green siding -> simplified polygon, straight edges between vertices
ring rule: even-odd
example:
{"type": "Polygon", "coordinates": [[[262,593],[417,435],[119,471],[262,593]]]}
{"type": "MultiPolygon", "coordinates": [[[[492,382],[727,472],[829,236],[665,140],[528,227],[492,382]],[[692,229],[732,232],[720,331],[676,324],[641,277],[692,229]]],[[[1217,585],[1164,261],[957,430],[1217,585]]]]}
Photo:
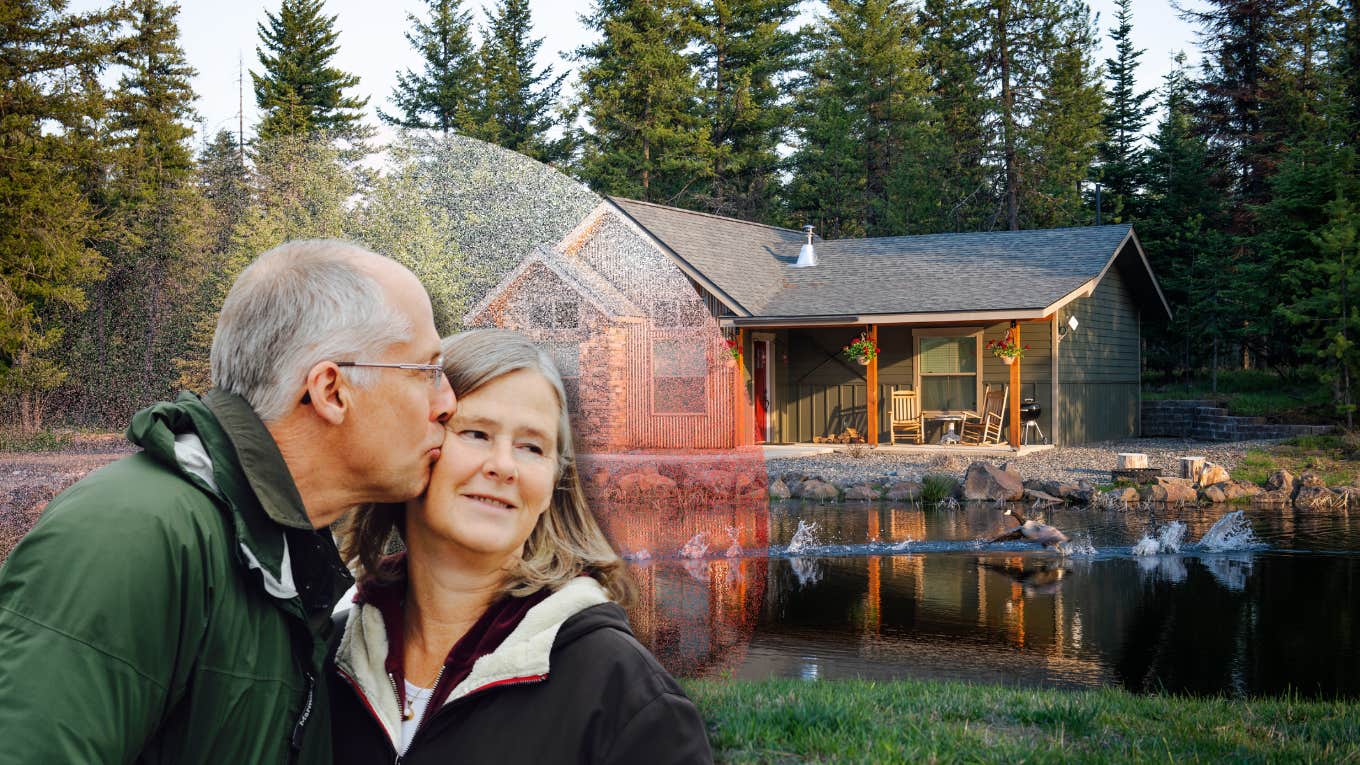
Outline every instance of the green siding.
{"type": "Polygon", "coordinates": [[[1140,332],[1137,306],[1116,264],[1106,274],[1090,297],[1078,299],[1060,312],[1059,320],[1064,323],[1074,314],[1080,322],[1079,329],[1063,340],[1060,349],[1058,379],[1062,413],[1058,444],[1072,444],[1135,436],[1139,434],[1140,376],[1140,332]]]}

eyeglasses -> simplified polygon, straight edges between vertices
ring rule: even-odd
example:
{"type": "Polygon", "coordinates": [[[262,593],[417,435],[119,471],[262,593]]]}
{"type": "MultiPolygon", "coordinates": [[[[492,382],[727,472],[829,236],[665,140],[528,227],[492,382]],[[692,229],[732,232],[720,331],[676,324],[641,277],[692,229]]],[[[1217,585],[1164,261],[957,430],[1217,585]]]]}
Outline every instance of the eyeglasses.
{"type": "Polygon", "coordinates": [[[443,372],[443,357],[438,357],[433,364],[376,362],[341,361],[335,362],[338,367],[362,367],[387,368],[422,371],[427,373],[432,387],[438,388],[443,372]]]}

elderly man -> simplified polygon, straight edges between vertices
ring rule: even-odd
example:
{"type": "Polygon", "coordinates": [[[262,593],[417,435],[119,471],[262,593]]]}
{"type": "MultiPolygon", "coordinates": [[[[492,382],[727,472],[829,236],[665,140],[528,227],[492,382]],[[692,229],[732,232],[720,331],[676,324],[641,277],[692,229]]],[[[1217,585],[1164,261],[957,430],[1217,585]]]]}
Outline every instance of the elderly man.
{"type": "Polygon", "coordinates": [[[236,281],[222,309],[211,351],[213,391],[150,407],[134,416],[128,436],[144,450],[86,477],[54,500],[0,570],[0,763],[330,763],[329,709],[319,677],[335,601],[350,583],[326,526],[358,503],[403,501],[423,492],[443,441],[443,425],[456,403],[440,368],[439,343],[427,294],[412,274],[388,259],[344,242],[322,240],[287,243],[260,256],[236,281]]]}

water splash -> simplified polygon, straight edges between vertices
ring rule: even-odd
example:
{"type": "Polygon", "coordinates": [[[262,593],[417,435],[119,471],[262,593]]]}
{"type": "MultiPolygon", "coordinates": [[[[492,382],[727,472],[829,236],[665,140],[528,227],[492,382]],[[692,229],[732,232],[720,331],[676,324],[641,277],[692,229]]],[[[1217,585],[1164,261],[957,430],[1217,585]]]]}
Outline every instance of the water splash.
{"type": "Polygon", "coordinates": [[[1266,545],[1257,540],[1249,523],[1240,509],[1226,514],[1215,523],[1199,542],[1201,548],[1214,552],[1260,549],[1266,545]]]}
{"type": "Polygon", "coordinates": [[[799,524],[786,550],[789,555],[797,555],[805,553],[817,547],[817,540],[814,533],[817,527],[817,523],[808,523],[800,519],[799,524]]]}
{"type": "Polygon", "coordinates": [[[624,560],[639,562],[651,560],[652,556],[650,551],[646,549],[641,549],[634,552],[627,553],[622,556],[624,560]]]}
{"type": "Polygon", "coordinates": [[[1066,542],[1059,543],[1054,549],[1062,556],[1091,556],[1096,555],[1097,551],[1091,540],[1089,533],[1074,533],[1073,538],[1066,542]]]}
{"type": "Polygon", "coordinates": [[[740,526],[728,527],[727,530],[731,539],[731,543],[725,553],[725,557],[732,558],[741,557],[744,551],[739,542],[740,533],[744,528],[740,526]]]}
{"type": "Polygon", "coordinates": [[[1133,547],[1132,554],[1136,556],[1151,556],[1161,554],[1174,554],[1179,553],[1186,529],[1185,523],[1178,521],[1173,521],[1158,529],[1155,537],[1147,533],[1133,547]]]}
{"type": "Polygon", "coordinates": [[[894,552],[905,552],[909,551],[911,545],[917,541],[909,537],[895,544],[890,545],[888,549],[894,552]]]}
{"type": "Polygon", "coordinates": [[[699,532],[692,537],[681,549],[679,553],[681,557],[689,559],[698,559],[702,558],[706,555],[709,545],[707,539],[707,535],[703,532],[699,532]]]}

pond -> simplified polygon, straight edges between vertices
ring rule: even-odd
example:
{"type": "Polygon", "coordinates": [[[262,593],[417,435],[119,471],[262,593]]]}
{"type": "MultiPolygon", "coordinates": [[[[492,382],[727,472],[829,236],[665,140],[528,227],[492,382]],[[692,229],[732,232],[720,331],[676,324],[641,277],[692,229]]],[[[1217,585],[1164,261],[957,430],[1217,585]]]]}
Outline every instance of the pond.
{"type": "Polygon", "coordinates": [[[1121,512],[1056,509],[1044,517],[1073,537],[1075,553],[1063,556],[1018,541],[989,545],[983,541],[1015,526],[994,503],[947,509],[867,504],[783,504],[743,512],[724,509],[638,522],[613,519],[612,527],[649,525],[655,548],[642,552],[634,534],[633,568],[642,589],[641,603],[630,614],[639,637],[675,675],[744,678],[927,678],[1066,688],[1118,686],[1134,691],[1245,697],[1292,692],[1313,698],[1360,697],[1360,514],[1309,514],[1281,508],[1195,508],[1121,512]],[[1147,536],[1179,551],[1136,556],[1133,548],[1147,536]]]}

